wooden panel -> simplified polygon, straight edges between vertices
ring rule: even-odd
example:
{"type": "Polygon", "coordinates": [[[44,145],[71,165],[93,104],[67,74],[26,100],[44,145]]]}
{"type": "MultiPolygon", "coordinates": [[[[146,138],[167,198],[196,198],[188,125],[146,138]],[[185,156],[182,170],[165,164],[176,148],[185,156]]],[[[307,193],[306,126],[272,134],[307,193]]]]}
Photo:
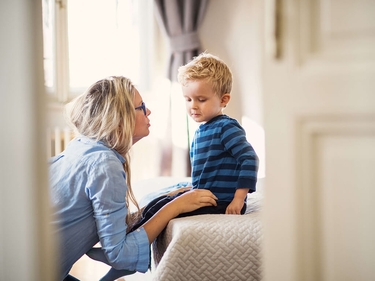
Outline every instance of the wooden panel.
{"type": "Polygon", "coordinates": [[[375,221],[373,215],[373,209],[375,205],[375,174],[372,169],[375,165],[375,116],[325,116],[303,118],[299,124],[297,133],[300,141],[298,162],[301,163],[297,176],[300,187],[297,194],[298,200],[298,237],[299,251],[297,255],[299,263],[299,280],[370,280],[375,274],[375,270],[371,263],[375,260],[375,246],[373,239],[375,232],[375,221]]]}
{"type": "Polygon", "coordinates": [[[375,1],[371,0],[330,0],[326,1],[320,0],[304,0],[300,2],[299,25],[296,25],[298,37],[298,44],[300,47],[300,63],[314,63],[321,62],[324,58],[326,63],[336,63],[352,61],[352,63],[366,63],[369,57],[375,57],[375,25],[375,1]]]}
{"type": "Polygon", "coordinates": [[[318,156],[317,160],[319,164],[318,177],[319,198],[318,205],[324,215],[319,218],[323,230],[319,234],[321,253],[322,272],[325,280],[371,280],[375,275],[375,268],[373,264],[375,257],[375,245],[373,241],[375,229],[374,209],[375,203],[375,174],[372,169],[375,165],[375,133],[371,136],[365,133],[344,138],[340,135],[334,136],[324,136],[317,138],[316,145],[318,156]]]}

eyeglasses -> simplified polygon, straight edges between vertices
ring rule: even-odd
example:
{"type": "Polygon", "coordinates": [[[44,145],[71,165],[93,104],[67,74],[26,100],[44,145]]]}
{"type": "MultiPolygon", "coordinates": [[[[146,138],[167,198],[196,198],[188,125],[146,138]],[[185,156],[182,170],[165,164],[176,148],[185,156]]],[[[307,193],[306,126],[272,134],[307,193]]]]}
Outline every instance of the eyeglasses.
{"type": "Polygon", "coordinates": [[[135,110],[139,110],[142,109],[144,113],[144,115],[147,115],[147,110],[146,106],[144,102],[142,102],[141,106],[135,107],[135,110]]]}

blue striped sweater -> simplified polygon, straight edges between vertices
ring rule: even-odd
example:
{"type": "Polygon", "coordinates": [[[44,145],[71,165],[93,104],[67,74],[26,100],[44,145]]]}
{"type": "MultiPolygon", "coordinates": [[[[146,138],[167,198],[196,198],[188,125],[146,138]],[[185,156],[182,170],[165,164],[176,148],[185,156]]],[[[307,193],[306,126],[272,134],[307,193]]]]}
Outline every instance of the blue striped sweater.
{"type": "Polygon", "coordinates": [[[219,115],[208,122],[199,126],[195,133],[190,152],[190,156],[192,168],[192,182],[193,188],[202,188],[211,190],[218,198],[218,202],[231,202],[237,188],[249,188],[249,193],[254,192],[256,187],[258,166],[258,158],[252,146],[246,139],[246,133],[237,120],[233,119],[226,115],[219,115]]]}

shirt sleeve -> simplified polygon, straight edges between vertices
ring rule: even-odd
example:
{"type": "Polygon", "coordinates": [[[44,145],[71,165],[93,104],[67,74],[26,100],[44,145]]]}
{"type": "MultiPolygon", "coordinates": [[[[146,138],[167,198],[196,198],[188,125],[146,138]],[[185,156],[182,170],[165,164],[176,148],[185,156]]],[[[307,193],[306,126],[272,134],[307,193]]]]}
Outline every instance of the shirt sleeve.
{"type": "Polygon", "coordinates": [[[246,138],[246,134],[243,128],[239,124],[235,124],[231,122],[227,124],[222,127],[221,141],[226,150],[235,158],[237,162],[240,166],[240,172],[239,176],[238,187],[243,188],[249,188],[249,192],[254,192],[256,188],[257,176],[259,162],[256,152],[246,138]]]}
{"type": "Polygon", "coordinates": [[[150,261],[150,247],[147,234],[143,228],[141,228],[131,233],[126,234],[127,225],[125,220],[128,210],[125,199],[127,189],[126,180],[126,176],[121,162],[118,158],[105,155],[98,161],[89,167],[88,173],[90,178],[87,185],[86,194],[92,203],[97,230],[98,235],[104,252],[108,261],[114,268],[119,269],[135,270],[141,272],[147,272],[150,261]]]}

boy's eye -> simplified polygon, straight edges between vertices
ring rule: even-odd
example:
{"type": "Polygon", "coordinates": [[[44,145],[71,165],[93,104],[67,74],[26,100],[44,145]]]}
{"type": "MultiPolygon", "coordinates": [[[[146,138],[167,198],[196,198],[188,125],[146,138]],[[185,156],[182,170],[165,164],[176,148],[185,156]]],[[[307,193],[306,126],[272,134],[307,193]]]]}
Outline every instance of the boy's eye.
{"type": "Polygon", "coordinates": [[[207,100],[205,99],[199,99],[199,102],[205,102],[207,100]]]}

